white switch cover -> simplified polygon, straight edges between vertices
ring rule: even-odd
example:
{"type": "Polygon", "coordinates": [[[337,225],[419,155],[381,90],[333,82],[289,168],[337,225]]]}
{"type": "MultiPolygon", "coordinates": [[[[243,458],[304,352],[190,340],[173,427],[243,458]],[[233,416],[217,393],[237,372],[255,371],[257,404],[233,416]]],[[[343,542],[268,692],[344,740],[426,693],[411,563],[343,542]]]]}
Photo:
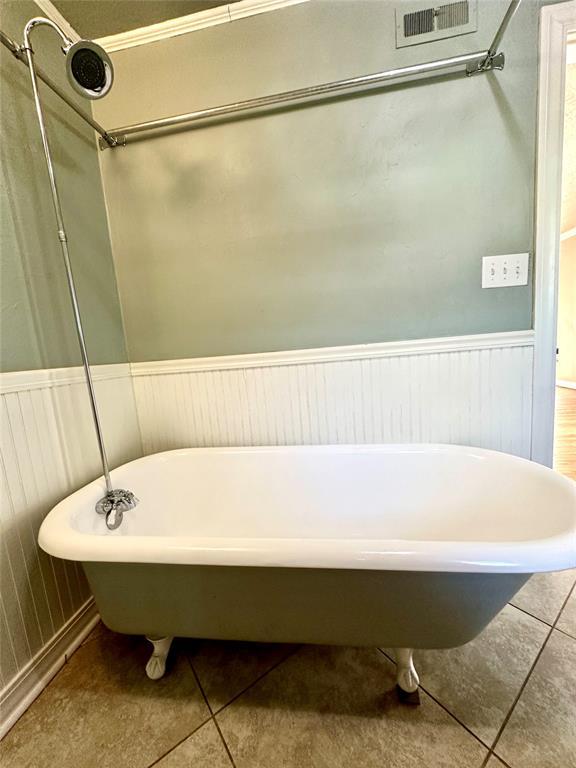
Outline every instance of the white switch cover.
{"type": "Polygon", "coordinates": [[[521,253],[519,254],[513,254],[483,257],[482,264],[482,288],[508,287],[515,286],[527,285],[528,281],[528,275],[529,253],[521,253]]]}

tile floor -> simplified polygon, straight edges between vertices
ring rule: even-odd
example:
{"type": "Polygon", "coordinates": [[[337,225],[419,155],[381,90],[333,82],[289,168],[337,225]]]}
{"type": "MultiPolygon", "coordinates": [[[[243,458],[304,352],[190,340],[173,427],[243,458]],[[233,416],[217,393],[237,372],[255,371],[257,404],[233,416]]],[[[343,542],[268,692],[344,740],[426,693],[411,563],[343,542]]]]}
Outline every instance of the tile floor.
{"type": "Polygon", "coordinates": [[[418,652],[417,661],[422,680],[421,707],[402,706],[396,698],[393,656],[387,650],[213,642],[177,641],[172,652],[169,673],[162,681],[149,681],[143,671],[149,648],[144,639],[116,635],[99,625],[0,744],[1,768],[231,768],[503,768],[576,768],[576,571],[534,577],[476,641],[456,650],[418,652]]]}

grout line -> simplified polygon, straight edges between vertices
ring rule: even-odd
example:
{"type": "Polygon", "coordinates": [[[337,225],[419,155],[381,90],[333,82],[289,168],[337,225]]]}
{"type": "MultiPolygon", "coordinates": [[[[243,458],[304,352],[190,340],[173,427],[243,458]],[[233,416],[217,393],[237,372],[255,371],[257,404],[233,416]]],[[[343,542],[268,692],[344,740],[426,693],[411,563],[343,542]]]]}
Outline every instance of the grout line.
{"type": "Polygon", "coordinates": [[[212,717],[209,717],[201,723],[196,727],[189,733],[151,763],[146,768],[152,768],[155,766],[169,754],[177,748],[184,742],[208,723],[212,720],[212,717]]]}
{"type": "MultiPolygon", "coordinates": [[[[422,691],[445,711],[451,717],[483,746],[490,751],[490,746],[485,742],[464,723],[425,687],[424,687],[420,681],[419,687],[422,691]]],[[[378,648],[377,650],[381,653],[396,666],[396,661],[382,649],[378,648]]]]}
{"type": "Polygon", "coordinates": [[[494,757],[498,761],[506,768],[513,768],[508,762],[498,755],[490,751],[487,757],[482,764],[481,768],[485,768],[491,758],[494,757]]]}
{"type": "Polygon", "coordinates": [[[276,669],[296,653],[303,646],[299,645],[292,650],[285,656],[272,666],[240,692],[237,694],[224,705],[214,713],[214,717],[218,715],[225,709],[231,705],[245,693],[259,682],[270,673],[276,669]]]}
{"type": "Polygon", "coordinates": [[[224,710],[232,704],[258,683],[265,677],[276,669],[298,651],[303,646],[299,645],[288,653],[281,659],[274,664],[262,674],[254,680],[229,701],[213,713],[215,716],[220,714],[224,710]]]}
{"type": "Polygon", "coordinates": [[[172,752],[201,728],[212,720],[213,718],[212,710],[196,673],[186,652],[183,653],[190,667],[195,680],[198,686],[202,696],[208,708],[210,714],[208,718],[204,720],[195,728],[151,763],[149,764],[147,768],[152,768],[155,766],[169,754],[172,752]]]}
{"type": "Polygon", "coordinates": [[[213,710],[201,684],[200,679],[187,652],[184,653],[207,706],[211,714],[210,720],[214,723],[233,768],[237,768],[230,750],[222,732],[219,724],[216,719],[216,715],[220,713],[239,698],[246,692],[298,651],[302,646],[298,645],[290,651],[281,659],[253,681],[250,685],[243,689],[228,702],[215,712],[213,710]]]}
{"type": "Polygon", "coordinates": [[[220,726],[215,717],[213,717],[212,720],[218,732],[224,747],[226,751],[231,763],[234,768],[236,768],[236,766],[230,750],[225,739],[221,730],[220,726]]]}
{"type": "Polygon", "coordinates": [[[510,602],[508,605],[539,621],[549,627],[553,627],[553,623],[535,615],[535,614],[510,602]]]}
{"type": "Polygon", "coordinates": [[[495,753],[495,749],[508,723],[519,700],[526,687],[529,680],[548,643],[549,640],[555,630],[555,626],[572,594],[576,588],[576,582],[571,588],[562,604],[557,616],[546,637],[525,679],[522,684],[520,689],[511,706],[493,742],[487,757],[481,768],[485,767],[491,755],[494,754],[500,759],[500,755],[495,753]]]}
{"type": "Polygon", "coordinates": [[[199,677],[187,652],[184,650],[184,654],[197,684],[201,693],[210,713],[211,717],[213,717],[214,713],[211,706],[207,696],[200,681],[199,677]]]}
{"type": "Polygon", "coordinates": [[[567,598],[562,603],[558,611],[554,620],[550,621],[545,620],[528,610],[517,605],[511,601],[507,604],[540,621],[550,627],[554,627],[558,620],[561,614],[565,607],[566,601],[570,596],[573,590],[576,585],[576,578],[573,583],[569,589],[567,594],[567,598]]]}
{"type": "Polygon", "coordinates": [[[214,713],[216,716],[238,699],[246,692],[254,686],[270,673],[280,666],[302,648],[302,644],[299,644],[291,650],[283,657],[263,673],[236,695],[233,698],[214,713]]]}
{"type": "Polygon", "coordinates": [[[556,626],[556,627],[553,628],[558,632],[574,640],[576,640],[576,636],[575,636],[564,630],[556,626]]]}
{"type": "Polygon", "coordinates": [[[490,750],[490,746],[464,723],[461,720],[427,689],[420,684],[420,688],[463,728],[471,735],[483,746],[488,750],[490,750]]]}
{"type": "Polygon", "coordinates": [[[211,714],[211,719],[218,732],[219,736],[233,768],[236,768],[235,763],[229,748],[225,740],[219,725],[214,717],[214,713],[207,696],[204,690],[199,677],[195,669],[192,661],[187,652],[184,653],[199,688],[203,696],[207,706],[211,714]]]}

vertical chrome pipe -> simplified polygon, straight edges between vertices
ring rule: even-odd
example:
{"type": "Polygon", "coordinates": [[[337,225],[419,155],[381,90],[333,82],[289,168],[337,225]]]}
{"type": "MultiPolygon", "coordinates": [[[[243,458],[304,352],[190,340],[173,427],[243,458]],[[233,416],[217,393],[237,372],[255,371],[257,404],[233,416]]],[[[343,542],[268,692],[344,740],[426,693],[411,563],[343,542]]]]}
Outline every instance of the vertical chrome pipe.
{"type": "Polygon", "coordinates": [[[494,57],[498,52],[499,47],[508,25],[519,7],[522,0],[511,0],[511,1],[493,40],[488,52],[489,57],[494,57]]]}
{"type": "MultiPolygon", "coordinates": [[[[108,463],[89,361],[73,272],[69,255],[67,239],[53,165],[52,157],[47,135],[34,64],[33,53],[29,41],[29,34],[32,28],[40,23],[49,23],[48,20],[35,18],[26,25],[24,36],[24,50],[30,72],[34,103],[39,124],[42,142],[47,168],[57,226],[57,233],[64,262],[68,286],[87,385],[90,403],[107,492],[112,492],[112,487],[108,463]]],[[[56,25],[50,23],[66,44],[70,42],[56,25]]]]}

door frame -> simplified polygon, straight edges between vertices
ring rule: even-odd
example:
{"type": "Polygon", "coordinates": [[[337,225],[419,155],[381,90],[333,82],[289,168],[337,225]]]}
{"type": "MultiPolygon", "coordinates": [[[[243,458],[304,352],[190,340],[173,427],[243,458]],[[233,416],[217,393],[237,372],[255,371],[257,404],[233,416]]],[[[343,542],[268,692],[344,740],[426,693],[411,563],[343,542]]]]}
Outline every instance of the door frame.
{"type": "Polygon", "coordinates": [[[543,7],[540,16],[537,162],[536,179],[536,200],[534,290],[534,347],[531,452],[531,459],[551,467],[553,461],[556,370],[557,311],[560,221],[566,61],[566,50],[569,34],[576,30],[576,2],[572,0],[543,7]]]}

